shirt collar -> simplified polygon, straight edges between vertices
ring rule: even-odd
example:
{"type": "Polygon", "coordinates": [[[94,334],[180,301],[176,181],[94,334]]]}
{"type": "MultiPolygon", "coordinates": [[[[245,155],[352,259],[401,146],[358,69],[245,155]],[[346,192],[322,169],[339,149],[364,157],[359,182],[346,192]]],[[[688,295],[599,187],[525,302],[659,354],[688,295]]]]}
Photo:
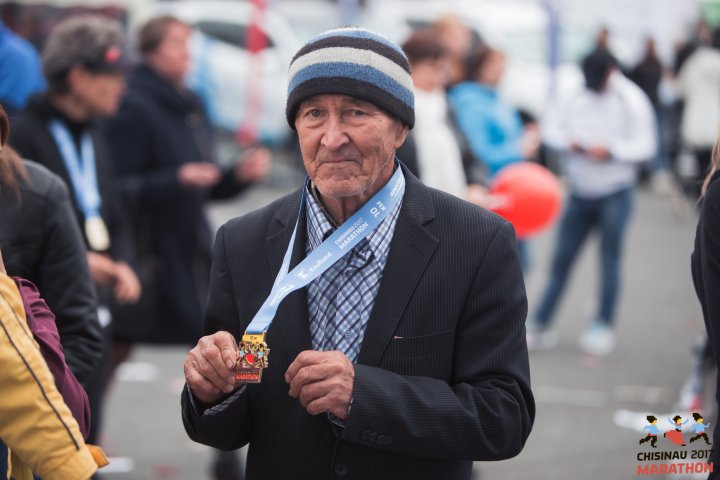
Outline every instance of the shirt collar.
{"type": "Polygon", "coordinates": [[[335,229],[334,225],[330,221],[329,216],[320,202],[315,197],[312,192],[313,187],[312,182],[308,182],[306,195],[307,199],[307,223],[308,243],[311,251],[316,249],[326,237],[330,235],[335,229]]]}
{"type": "MultiPolygon", "coordinates": [[[[333,222],[329,219],[329,215],[318,199],[316,199],[312,192],[312,181],[307,184],[308,191],[306,192],[307,202],[307,241],[308,252],[315,250],[321,244],[325,238],[333,233],[336,228],[333,222]]],[[[402,204],[402,198],[397,204],[392,212],[385,218],[381,224],[366,237],[366,242],[360,242],[361,247],[364,243],[368,244],[374,254],[378,257],[382,257],[385,252],[381,251],[385,249],[387,242],[383,242],[388,230],[393,230],[402,204]]]]}

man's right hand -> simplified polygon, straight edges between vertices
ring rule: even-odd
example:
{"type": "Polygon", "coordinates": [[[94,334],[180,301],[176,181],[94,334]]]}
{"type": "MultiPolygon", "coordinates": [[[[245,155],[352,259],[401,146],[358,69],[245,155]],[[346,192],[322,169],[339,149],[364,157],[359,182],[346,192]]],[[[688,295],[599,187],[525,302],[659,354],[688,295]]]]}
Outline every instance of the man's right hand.
{"type": "Polygon", "coordinates": [[[205,189],[210,188],[217,184],[220,180],[221,174],[220,169],[215,165],[211,163],[201,162],[193,162],[183,164],[178,171],[178,180],[183,187],[191,189],[205,189]]]}
{"type": "Polygon", "coordinates": [[[235,381],[235,369],[238,353],[238,348],[236,340],[229,332],[223,331],[211,335],[202,337],[194,348],[189,352],[184,364],[185,379],[189,389],[198,400],[207,405],[212,405],[217,403],[239,386],[235,381]]]}

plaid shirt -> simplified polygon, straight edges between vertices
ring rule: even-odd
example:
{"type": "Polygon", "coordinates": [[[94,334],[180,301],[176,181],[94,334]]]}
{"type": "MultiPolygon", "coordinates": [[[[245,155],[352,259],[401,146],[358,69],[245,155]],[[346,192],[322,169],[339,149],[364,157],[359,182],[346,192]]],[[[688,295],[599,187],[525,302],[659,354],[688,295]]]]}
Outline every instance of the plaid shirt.
{"type": "MultiPolygon", "coordinates": [[[[383,270],[387,260],[390,244],[394,231],[402,202],[402,198],[381,224],[356,246],[307,287],[310,328],[313,349],[322,351],[339,350],[345,353],[351,361],[355,362],[358,356],[369,317],[378,291],[383,270]]],[[[306,254],[310,253],[322,243],[335,229],[328,219],[324,209],[310,193],[307,197],[307,231],[306,254]]]]}

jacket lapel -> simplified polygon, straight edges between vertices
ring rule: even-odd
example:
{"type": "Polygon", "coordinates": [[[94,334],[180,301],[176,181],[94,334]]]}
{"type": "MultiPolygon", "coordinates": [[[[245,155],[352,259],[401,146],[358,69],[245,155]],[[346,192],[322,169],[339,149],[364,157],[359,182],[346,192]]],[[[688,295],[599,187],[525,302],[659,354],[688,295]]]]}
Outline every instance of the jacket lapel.
{"type": "Polygon", "coordinates": [[[393,335],[406,307],[438,244],[438,239],[425,229],[424,224],[433,219],[435,215],[433,204],[428,189],[415,177],[407,169],[403,168],[407,184],[402,207],[394,232],[387,263],[384,269],[379,290],[369,319],[357,363],[373,366],[377,366],[393,335]]]}
{"type": "MultiPolygon", "coordinates": [[[[273,342],[277,340],[284,342],[291,352],[297,352],[312,349],[309,324],[306,289],[302,288],[292,293],[281,303],[276,316],[268,332],[268,336],[273,342]]],[[[298,217],[301,191],[299,190],[278,210],[268,231],[267,245],[273,282],[279,270],[298,217]]],[[[305,257],[306,229],[306,218],[304,212],[298,218],[300,219],[290,264],[290,270],[305,257]]]]}

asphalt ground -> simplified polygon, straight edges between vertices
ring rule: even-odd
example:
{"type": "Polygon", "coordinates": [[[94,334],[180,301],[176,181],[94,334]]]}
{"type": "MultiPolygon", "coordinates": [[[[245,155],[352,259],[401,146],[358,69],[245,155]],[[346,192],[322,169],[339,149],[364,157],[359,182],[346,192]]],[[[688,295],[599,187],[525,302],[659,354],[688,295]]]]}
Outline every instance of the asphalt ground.
{"type": "MultiPolygon", "coordinates": [[[[577,345],[579,336],[594,314],[597,286],[597,243],[595,238],[585,246],[555,319],[561,340],[556,350],[531,354],[532,383],[537,405],[536,424],[523,452],[516,458],[500,462],[475,464],[476,479],[637,479],[637,465],[669,462],[638,462],[638,454],[652,450],[648,444],[638,445],[646,414],[657,415],[661,429],[668,429],[667,416],[686,415],[678,405],[679,392],[690,368],[693,342],[704,330],[688,267],[696,221],[693,205],[672,202],[670,197],[642,187],[637,193],[634,213],[625,250],[623,273],[624,284],[617,320],[618,345],[612,354],[602,359],[584,356],[577,345]]],[[[189,441],[181,425],[179,395],[183,382],[182,365],[188,348],[140,346],[120,371],[107,401],[103,446],[113,462],[101,475],[108,480],[152,479],[200,480],[209,478],[212,450],[189,441]]],[[[275,169],[267,184],[253,188],[238,200],[213,206],[209,211],[214,227],[231,217],[263,205],[299,184],[303,178],[275,169]]],[[[535,307],[546,280],[555,233],[552,228],[530,241],[532,266],[526,280],[531,313],[535,307]]],[[[657,451],[690,453],[705,449],[696,443],[682,448],[660,437],[657,451]]],[[[708,400],[701,412],[714,427],[714,402],[708,400]]],[[[650,478],[705,478],[697,475],[656,476],[650,478]]],[[[714,394],[714,385],[710,386],[707,395],[714,394]]]]}

